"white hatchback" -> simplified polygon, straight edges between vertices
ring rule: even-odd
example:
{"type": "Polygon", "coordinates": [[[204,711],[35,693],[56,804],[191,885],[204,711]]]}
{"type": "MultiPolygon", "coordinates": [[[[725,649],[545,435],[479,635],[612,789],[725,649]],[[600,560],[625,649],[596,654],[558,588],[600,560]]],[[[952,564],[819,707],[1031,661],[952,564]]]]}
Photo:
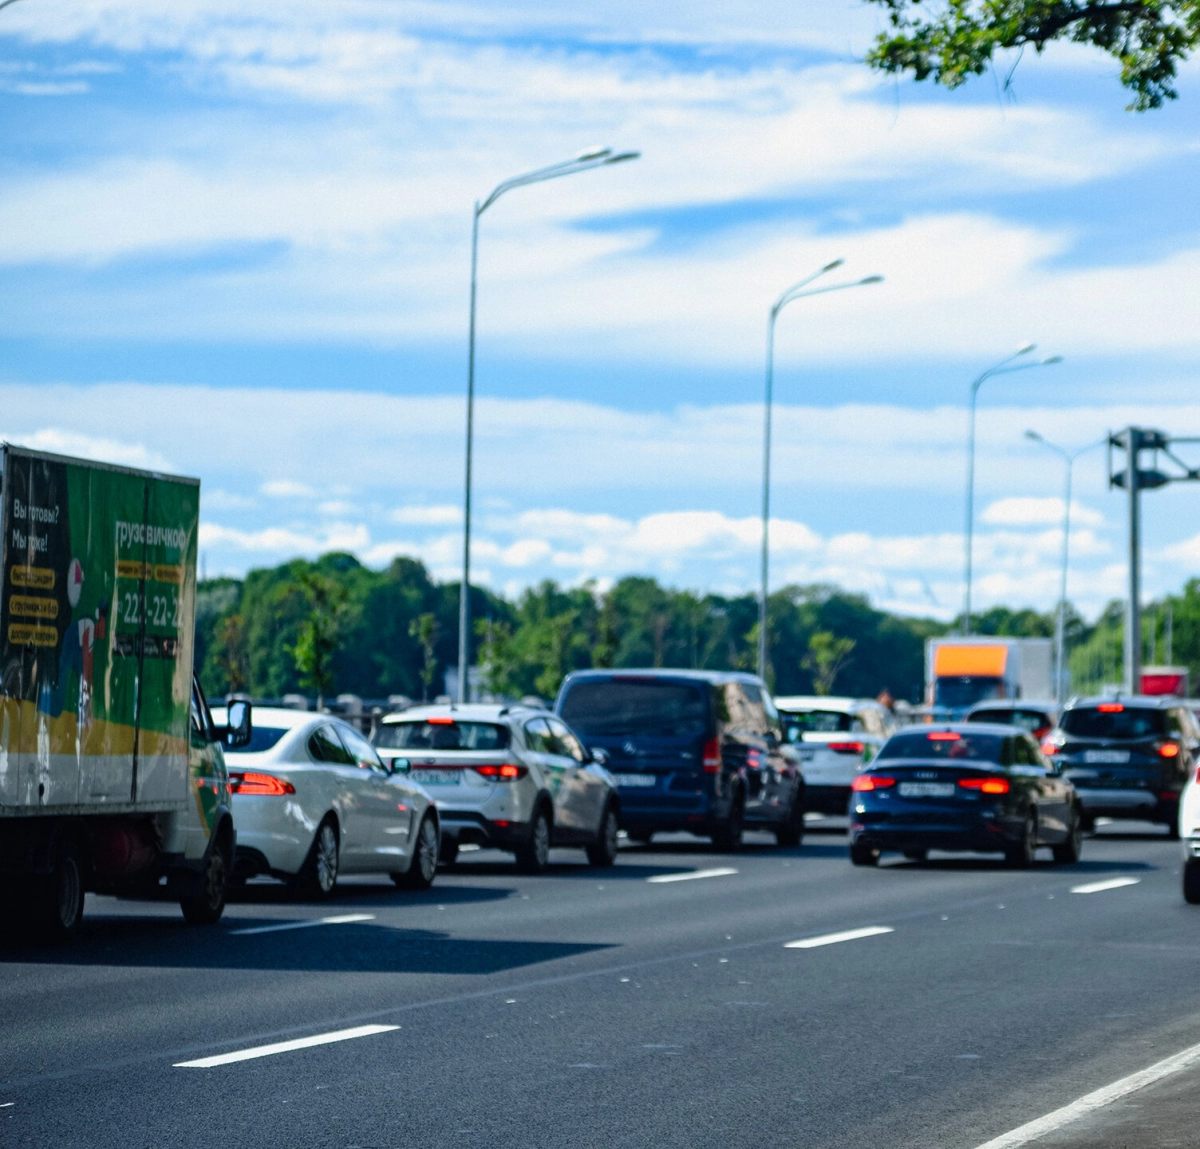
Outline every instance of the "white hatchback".
{"type": "MultiPolygon", "coordinates": [[[[289,881],[300,893],[317,898],[328,897],[342,872],[387,872],[398,886],[426,889],[434,880],[440,843],[440,823],[436,808],[422,788],[405,777],[393,774],[368,741],[349,724],[328,714],[255,706],[250,745],[225,754],[232,789],[232,810],[237,839],[235,877],[243,879],[263,872],[289,881]]],[[[214,709],[214,721],[224,722],[223,711],[214,709]]]]}
{"type": "Polygon", "coordinates": [[[840,815],[847,815],[852,782],[866,767],[896,727],[895,719],[888,709],[874,700],[824,696],[786,696],[775,698],[787,739],[798,751],[805,782],[805,808],[809,811],[840,815]]]}

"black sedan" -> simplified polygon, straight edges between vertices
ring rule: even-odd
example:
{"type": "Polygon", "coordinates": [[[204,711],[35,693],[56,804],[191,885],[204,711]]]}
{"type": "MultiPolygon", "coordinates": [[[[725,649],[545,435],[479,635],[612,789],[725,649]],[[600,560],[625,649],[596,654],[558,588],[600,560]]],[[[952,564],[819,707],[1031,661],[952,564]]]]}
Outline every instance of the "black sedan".
{"type": "Polygon", "coordinates": [[[1004,854],[1007,864],[1018,868],[1032,865],[1036,848],[1049,845],[1057,863],[1077,862],[1082,841],[1082,809],[1073,785],[1043,755],[1030,735],[1011,726],[958,723],[909,728],[897,732],[886,742],[868,770],[853,780],[850,808],[849,855],[854,865],[876,866],[883,851],[895,850],[914,860],[923,860],[930,849],[1004,854]]]}

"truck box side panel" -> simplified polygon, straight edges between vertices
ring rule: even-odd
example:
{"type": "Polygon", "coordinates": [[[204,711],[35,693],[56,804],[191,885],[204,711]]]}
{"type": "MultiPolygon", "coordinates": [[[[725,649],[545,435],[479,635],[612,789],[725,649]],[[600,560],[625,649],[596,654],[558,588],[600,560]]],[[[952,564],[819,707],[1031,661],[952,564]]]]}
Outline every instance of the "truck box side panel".
{"type": "Polygon", "coordinates": [[[0,623],[0,801],[30,811],[187,799],[187,751],[198,497],[198,488],[189,482],[46,457],[9,447],[4,453],[4,579],[0,623]]]}

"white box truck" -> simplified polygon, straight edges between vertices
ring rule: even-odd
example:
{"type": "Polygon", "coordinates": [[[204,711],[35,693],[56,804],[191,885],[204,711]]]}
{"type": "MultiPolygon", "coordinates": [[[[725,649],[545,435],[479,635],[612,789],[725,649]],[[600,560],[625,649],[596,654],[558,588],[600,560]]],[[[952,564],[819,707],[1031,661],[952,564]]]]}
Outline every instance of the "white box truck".
{"type": "Polygon", "coordinates": [[[992,699],[1048,700],[1053,698],[1052,641],[1048,638],[1022,638],[971,636],[928,639],[926,646],[926,702],[935,716],[959,719],[977,702],[992,699]]]}
{"type": "Polygon", "coordinates": [[[118,893],[167,886],[189,922],[214,922],[221,914],[236,842],[222,744],[243,744],[249,737],[249,707],[236,706],[229,727],[215,728],[193,673],[199,481],[50,455],[4,444],[0,446],[0,888],[8,914],[31,920],[46,934],[64,939],[79,930],[86,890],[118,893]]]}

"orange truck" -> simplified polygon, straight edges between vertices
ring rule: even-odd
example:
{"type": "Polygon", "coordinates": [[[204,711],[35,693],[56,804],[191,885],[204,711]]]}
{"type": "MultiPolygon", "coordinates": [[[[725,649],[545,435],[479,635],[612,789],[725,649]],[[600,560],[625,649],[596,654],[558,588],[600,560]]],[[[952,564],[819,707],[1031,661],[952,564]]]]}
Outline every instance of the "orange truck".
{"type": "Polygon", "coordinates": [[[926,646],[926,703],[936,717],[959,719],[977,702],[994,699],[1048,700],[1053,698],[1052,643],[1049,638],[1007,638],[984,636],[933,638],[926,646]]]}

